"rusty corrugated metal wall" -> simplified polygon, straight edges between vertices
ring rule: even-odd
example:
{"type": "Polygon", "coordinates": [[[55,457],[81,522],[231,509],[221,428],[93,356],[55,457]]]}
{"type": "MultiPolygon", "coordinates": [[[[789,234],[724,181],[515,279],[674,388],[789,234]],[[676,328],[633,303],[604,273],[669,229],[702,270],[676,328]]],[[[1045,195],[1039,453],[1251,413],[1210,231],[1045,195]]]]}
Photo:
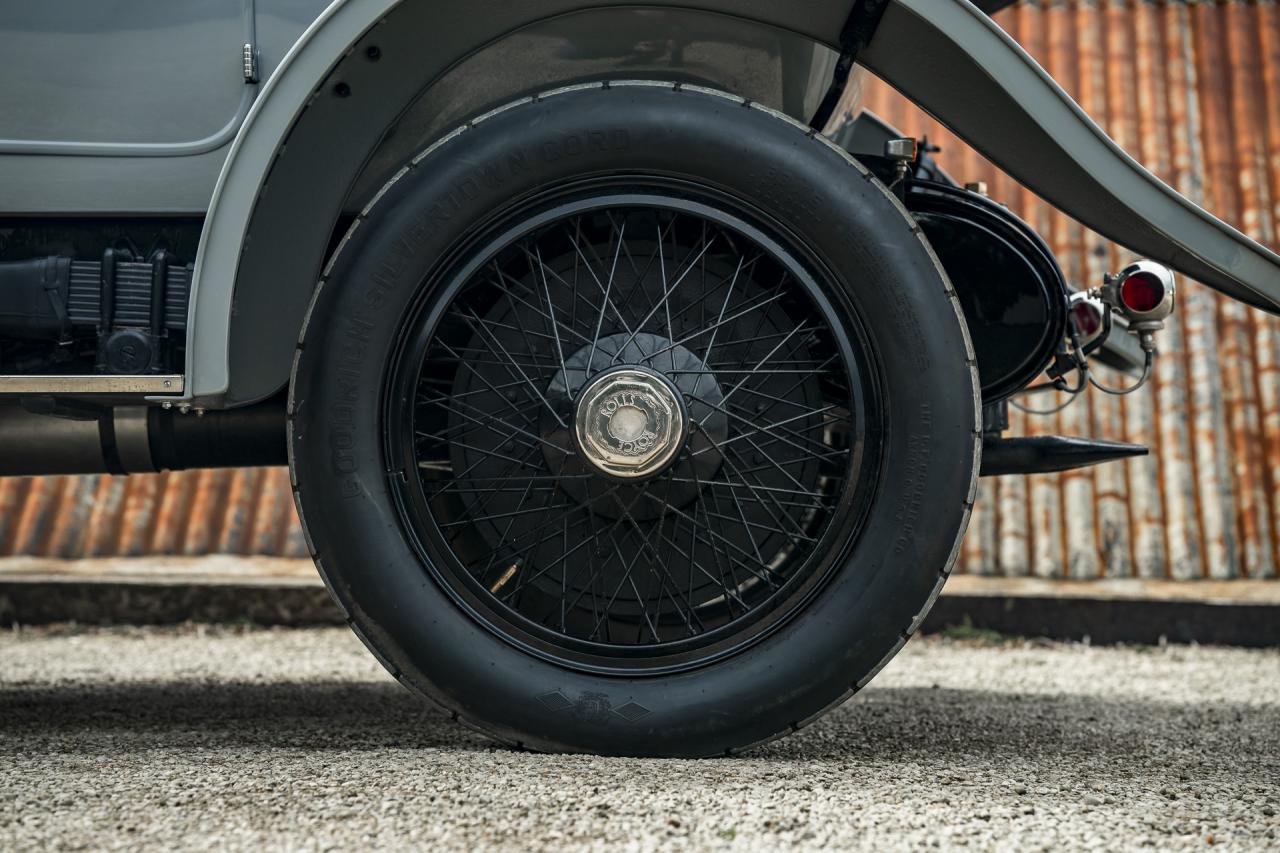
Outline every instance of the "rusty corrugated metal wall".
{"type": "MultiPolygon", "coordinates": [[[[984,481],[962,559],[966,572],[1041,577],[1276,578],[1280,524],[1280,322],[1185,280],[1179,313],[1162,340],[1154,387],[1122,399],[1091,392],[1054,417],[1034,417],[1011,411],[1012,433],[1089,435],[1149,444],[1152,456],[1078,472],[984,481]]],[[[1061,1],[1021,3],[997,15],[997,21],[1016,38],[1118,143],[1181,192],[1272,247],[1277,245],[1276,221],[1280,216],[1280,10],[1274,2],[1182,3],[1061,1]]],[[[907,133],[924,134],[943,148],[937,159],[959,181],[985,180],[992,195],[1020,214],[1051,243],[1071,283],[1079,287],[1100,282],[1103,272],[1120,268],[1131,257],[1038,200],[877,80],[865,89],[865,105],[907,133]]]]}
{"type": "Polygon", "coordinates": [[[286,469],[242,469],[174,472],[153,475],[20,478],[0,478],[0,556],[31,555],[58,557],[132,556],[148,554],[184,554],[227,553],[307,556],[294,508],[286,469]]]}
{"type": "MultiPolygon", "coordinates": [[[[1196,284],[1185,283],[1179,315],[1161,341],[1164,351],[1153,386],[1123,400],[1091,392],[1054,417],[1036,418],[1011,412],[1013,432],[1106,436],[1151,445],[1152,457],[1069,474],[985,480],[963,555],[963,570],[974,573],[1050,577],[1274,578],[1280,551],[1280,321],[1242,307],[1196,284]]],[[[996,17],[1117,140],[1179,191],[1274,247],[1280,204],[1280,12],[1275,3],[1070,2],[1022,3],[996,17]]],[[[95,477],[0,480],[0,554],[79,556],[218,552],[305,555],[283,470],[192,472],[125,478],[95,477]]],[[[926,135],[944,148],[938,159],[958,180],[986,180],[994,197],[1009,204],[1049,240],[1073,284],[1092,283],[1127,262],[1126,254],[1044,205],[886,87],[874,81],[866,90],[866,105],[906,132],[926,135]]]]}

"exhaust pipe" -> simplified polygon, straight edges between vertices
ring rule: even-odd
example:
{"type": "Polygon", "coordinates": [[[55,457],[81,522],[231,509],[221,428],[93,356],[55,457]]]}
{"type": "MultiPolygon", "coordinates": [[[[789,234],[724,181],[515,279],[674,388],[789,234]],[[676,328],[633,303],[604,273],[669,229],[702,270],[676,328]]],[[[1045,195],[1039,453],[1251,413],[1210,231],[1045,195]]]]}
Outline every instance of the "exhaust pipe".
{"type": "Polygon", "coordinates": [[[283,465],[287,463],[284,395],[251,406],[196,415],[159,407],[127,406],[43,414],[24,407],[18,400],[0,401],[0,476],[27,476],[61,474],[121,474],[204,468],[283,465]]]}

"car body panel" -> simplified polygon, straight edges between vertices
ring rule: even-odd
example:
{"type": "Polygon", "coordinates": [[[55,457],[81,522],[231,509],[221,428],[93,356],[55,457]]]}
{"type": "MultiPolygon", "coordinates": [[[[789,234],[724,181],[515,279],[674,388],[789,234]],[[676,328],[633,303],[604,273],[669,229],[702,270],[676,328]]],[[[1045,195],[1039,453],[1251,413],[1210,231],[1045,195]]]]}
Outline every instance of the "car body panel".
{"type": "Polygon", "coordinates": [[[81,216],[156,215],[202,215],[207,212],[220,169],[261,87],[243,74],[243,44],[255,45],[258,79],[266,79],[328,0],[134,0],[126,3],[73,0],[54,4],[17,4],[0,23],[0,47],[5,57],[6,84],[0,92],[0,215],[81,216]]]}

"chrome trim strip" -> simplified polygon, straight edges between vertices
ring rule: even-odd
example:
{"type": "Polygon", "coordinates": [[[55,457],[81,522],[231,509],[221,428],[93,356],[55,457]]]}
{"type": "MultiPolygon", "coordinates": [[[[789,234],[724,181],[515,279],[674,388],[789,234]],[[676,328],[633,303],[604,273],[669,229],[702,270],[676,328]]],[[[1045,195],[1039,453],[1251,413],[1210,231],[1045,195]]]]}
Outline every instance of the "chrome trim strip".
{"type": "Polygon", "coordinates": [[[15,394],[150,394],[177,395],[183,393],[186,377],[177,374],[163,375],[48,375],[0,376],[0,395],[15,394]]]}

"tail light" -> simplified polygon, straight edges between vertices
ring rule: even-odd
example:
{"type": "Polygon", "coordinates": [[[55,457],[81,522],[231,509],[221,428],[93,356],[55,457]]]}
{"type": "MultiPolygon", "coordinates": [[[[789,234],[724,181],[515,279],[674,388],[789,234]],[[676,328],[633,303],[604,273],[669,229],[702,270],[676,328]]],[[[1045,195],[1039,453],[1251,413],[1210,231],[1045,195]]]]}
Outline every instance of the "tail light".
{"type": "Polygon", "coordinates": [[[1107,306],[1100,300],[1083,291],[1071,295],[1069,305],[1070,317],[1080,344],[1086,352],[1092,351],[1091,345],[1107,336],[1110,316],[1107,306]]]}
{"type": "Polygon", "coordinates": [[[1173,313],[1175,298],[1175,288],[1173,274],[1169,269],[1151,261],[1137,261],[1123,269],[1114,279],[1114,303],[1132,323],[1160,323],[1173,313]]]}
{"type": "Polygon", "coordinates": [[[1157,352],[1154,338],[1174,309],[1175,283],[1172,271],[1152,261],[1143,260],[1131,264],[1115,275],[1107,274],[1101,287],[1071,293],[1068,308],[1074,334],[1047,371],[1052,381],[1037,387],[1053,387],[1074,395],[1089,385],[1111,395],[1128,395],[1142,387],[1151,376],[1157,352]],[[1088,357],[1095,353],[1109,366],[1140,378],[1128,387],[1115,387],[1105,384],[1089,372],[1088,357]],[[1072,388],[1065,380],[1072,370],[1079,371],[1080,381],[1072,388]],[[1118,327],[1122,334],[1112,334],[1118,327]]]}

